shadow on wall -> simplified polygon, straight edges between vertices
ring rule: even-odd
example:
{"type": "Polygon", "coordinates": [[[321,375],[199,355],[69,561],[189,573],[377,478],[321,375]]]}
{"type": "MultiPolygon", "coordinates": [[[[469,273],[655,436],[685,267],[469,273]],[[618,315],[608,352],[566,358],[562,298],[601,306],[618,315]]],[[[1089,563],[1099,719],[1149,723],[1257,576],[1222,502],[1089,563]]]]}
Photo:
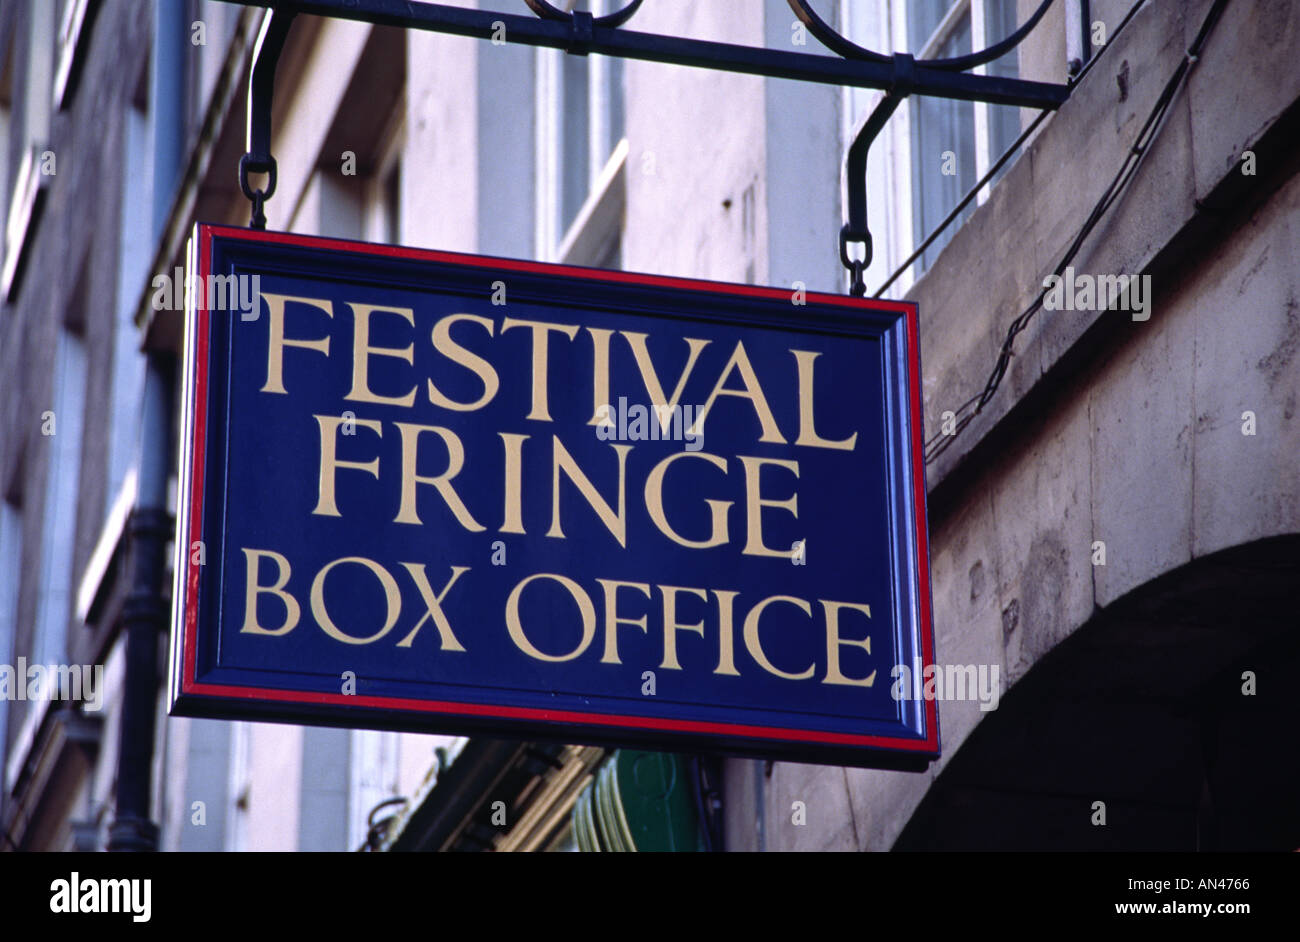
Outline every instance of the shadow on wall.
{"type": "Polygon", "coordinates": [[[999,708],[978,726],[936,781],[895,844],[894,850],[1300,850],[1300,750],[1294,749],[1300,710],[1294,680],[1300,672],[1300,535],[1287,535],[1239,546],[1190,563],[1144,585],[1099,613],[1041,660],[1006,695],[999,708]]]}

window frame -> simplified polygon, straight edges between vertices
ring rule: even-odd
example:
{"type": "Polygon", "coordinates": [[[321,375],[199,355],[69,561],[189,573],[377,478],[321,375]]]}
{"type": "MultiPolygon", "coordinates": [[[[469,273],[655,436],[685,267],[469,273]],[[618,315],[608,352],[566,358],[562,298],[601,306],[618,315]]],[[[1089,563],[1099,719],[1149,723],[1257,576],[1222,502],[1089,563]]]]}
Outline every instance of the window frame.
{"type": "MultiPolygon", "coordinates": [[[[931,232],[919,231],[914,204],[913,152],[918,139],[911,108],[900,106],[880,133],[869,157],[868,204],[874,211],[872,230],[875,252],[865,275],[868,284],[884,282],[931,232]]],[[[908,48],[909,3],[905,0],[841,0],[837,7],[845,36],[876,51],[908,48]]],[[[932,57],[962,24],[969,21],[972,51],[983,49],[999,37],[987,36],[990,0],[953,0],[921,47],[912,53],[918,60],[932,57]]],[[[961,107],[973,107],[975,179],[980,180],[1002,153],[992,153],[992,105],[982,102],[955,102],[961,107]]],[[[863,122],[884,96],[882,91],[846,88],[843,95],[842,142],[845,152],[863,122]]],[[[924,258],[917,258],[888,289],[886,297],[902,298],[925,272],[924,258]]],[[[981,186],[974,202],[974,209],[986,203],[997,180],[981,186]]],[[[970,74],[989,75],[989,65],[980,65],[970,70],[970,74]]]]}
{"type": "MultiPolygon", "coordinates": [[[[23,563],[25,519],[22,502],[11,498],[8,494],[0,493],[0,560],[5,560],[4,571],[0,572],[0,664],[16,664],[15,652],[19,619],[21,587],[20,575],[23,563]]],[[[9,698],[0,698],[0,758],[8,760],[8,744],[9,698]]],[[[7,774],[3,785],[8,787],[7,774]]]]}
{"type": "Polygon", "coordinates": [[[63,0],[57,39],[57,47],[51,105],[55,112],[65,109],[75,93],[91,30],[100,4],[100,0],[63,0]]]}
{"type": "Polygon", "coordinates": [[[15,32],[7,57],[15,64],[10,91],[13,100],[6,123],[9,152],[13,153],[13,136],[17,133],[20,153],[18,167],[9,169],[0,198],[4,200],[3,260],[0,264],[0,301],[14,303],[20,290],[23,265],[42,213],[45,194],[51,182],[41,166],[48,147],[53,115],[52,98],[49,91],[53,81],[56,46],[56,9],[54,4],[31,3],[27,5],[26,33],[15,32]],[[16,66],[20,63],[24,67],[20,79],[16,66]],[[20,44],[25,48],[16,59],[20,44]]]}
{"type": "MultiPolygon", "coordinates": [[[[614,243],[621,238],[621,223],[625,197],[624,168],[627,153],[626,132],[615,141],[612,126],[612,76],[620,74],[616,60],[605,56],[587,56],[586,119],[587,140],[584,155],[587,166],[586,193],[570,219],[564,219],[564,92],[563,69],[567,53],[562,50],[538,47],[535,52],[535,154],[537,179],[534,247],[539,260],[597,265],[600,260],[617,256],[614,243]],[[601,246],[594,246],[590,226],[609,230],[600,234],[601,246]],[[608,229],[611,216],[617,216],[617,231],[608,229]]],[[[616,5],[609,0],[591,0],[587,5],[595,16],[603,15],[616,5]]],[[[566,0],[558,6],[567,11],[577,6],[577,0],[566,0]]],[[[623,111],[625,116],[626,98],[624,94],[623,111]]]]}
{"type": "Polygon", "coordinates": [[[364,241],[394,244],[403,244],[403,187],[401,178],[406,139],[405,91],[401,100],[395,107],[380,137],[382,142],[373,173],[368,174],[364,180],[361,210],[361,220],[364,241]],[[394,206],[389,205],[388,190],[396,175],[397,189],[394,206]]]}

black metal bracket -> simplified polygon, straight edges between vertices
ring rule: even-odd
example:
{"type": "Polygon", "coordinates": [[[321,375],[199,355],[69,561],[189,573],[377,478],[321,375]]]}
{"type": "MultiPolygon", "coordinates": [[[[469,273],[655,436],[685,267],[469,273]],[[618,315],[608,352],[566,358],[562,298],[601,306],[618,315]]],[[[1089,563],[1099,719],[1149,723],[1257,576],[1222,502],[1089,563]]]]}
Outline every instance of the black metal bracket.
{"type": "Polygon", "coordinates": [[[912,90],[915,72],[915,61],[910,54],[898,53],[893,58],[895,81],[855,135],[849,148],[846,160],[847,220],[840,232],[839,243],[841,263],[851,275],[850,293],[859,297],[865,295],[865,283],[863,273],[872,260],[873,246],[867,216],[866,177],[869,148],[901,102],[912,90]],[[851,242],[863,245],[862,257],[853,259],[847,248],[851,242]]]}
{"type": "Polygon", "coordinates": [[[882,89],[887,93],[857,133],[846,155],[846,222],[840,233],[840,260],[853,276],[853,294],[866,293],[861,277],[873,254],[866,207],[866,167],[869,148],[901,101],[912,94],[1052,110],[1069,98],[1070,85],[967,73],[1011,51],[1039,22],[1054,0],[1044,0],[1029,19],[1010,36],[979,52],[946,59],[918,60],[905,53],[885,55],[857,45],[835,31],[810,7],[810,0],[786,0],[813,36],[835,55],[812,54],[636,32],[620,28],[639,10],[644,0],[631,0],[618,11],[597,17],[582,11],[565,12],[546,0],[525,0],[534,17],[404,0],[224,0],[228,2],[273,8],[256,45],[249,89],[248,151],[240,161],[240,186],[253,204],[252,227],[265,228],[262,204],[275,191],[275,162],[270,151],[271,105],[275,68],[294,13],[324,16],[558,49],[577,55],[597,54],[849,87],[882,89]],[[250,172],[270,174],[267,190],[251,190],[247,179],[250,172]],[[864,258],[851,258],[849,244],[862,244],[864,258]]]}
{"type": "Polygon", "coordinates": [[[590,52],[596,26],[607,28],[615,28],[625,23],[639,8],[644,0],[633,0],[620,10],[613,13],[595,17],[589,12],[576,10],[565,12],[555,7],[547,0],[524,0],[529,8],[540,18],[570,25],[572,35],[571,42],[564,48],[567,52],[577,55],[586,55],[590,52]]]}
{"type": "MultiPolygon", "coordinates": [[[[1006,38],[978,52],[954,58],[926,60],[919,63],[909,54],[897,53],[888,57],[857,45],[836,32],[813,11],[808,0],[787,0],[792,9],[812,34],[830,50],[849,59],[880,64],[891,63],[894,79],[885,89],[886,93],[857,131],[846,155],[846,222],[839,233],[840,262],[851,275],[850,294],[863,297],[866,291],[863,273],[872,260],[873,246],[867,218],[866,174],[870,146],[879,135],[902,100],[914,92],[929,94],[916,86],[918,69],[929,69],[960,73],[995,60],[1015,48],[1040,22],[1053,0],[1044,0],[1026,22],[1006,38]],[[855,259],[849,252],[849,244],[863,245],[861,257],[855,259]]],[[[1068,97],[1071,88],[1067,85],[1049,85],[1037,90],[1038,100],[1016,103],[1048,110],[1058,108],[1068,97]]],[[[984,87],[988,76],[962,74],[962,78],[974,88],[984,87]]],[[[971,100],[1000,103],[991,98],[976,94],[971,100]]]]}
{"type": "Polygon", "coordinates": [[[250,228],[265,229],[264,202],[274,194],[277,183],[277,166],[271,151],[272,111],[275,73],[280,55],[297,11],[291,4],[281,4],[272,9],[264,23],[255,45],[247,99],[246,152],[239,161],[239,182],[242,191],[252,204],[250,228]],[[251,172],[268,174],[268,181],[265,190],[252,188],[249,179],[251,172]]]}
{"type": "Polygon", "coordinates": [[[547,0],[524,0],[529,8],[540,18],[560,22],[576,22],[579,17],[587,17],[592,24],[603,27],[616,28],[626,22],[640,7],[644,0],[632,0],[620,10],[592,19],[591,14],[580,11],[565,12],[557,8],[547,0]]]}

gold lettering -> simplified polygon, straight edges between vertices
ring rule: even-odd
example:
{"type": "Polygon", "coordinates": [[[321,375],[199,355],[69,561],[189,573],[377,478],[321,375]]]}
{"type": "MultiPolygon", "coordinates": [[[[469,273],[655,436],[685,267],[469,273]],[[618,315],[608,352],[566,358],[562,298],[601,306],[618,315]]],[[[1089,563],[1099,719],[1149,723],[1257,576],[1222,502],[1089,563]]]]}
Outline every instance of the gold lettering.
{"type": "Polygon", "coordinates": [[[847,439],[833,441],[821,438],[815,430],[814,413],[814,361],[821,353],[807,351],[791,350],[797,361],[799,398],[799,432],[796,445],[851,451],[855,446],[857,435],[856,431],[847,439]]]}
{"type": "Polygon", "coordinates": [[[505,447],[504,464],[504,501],[503,522],[499,532],[517,534],[525,534],[522,519],[522,444],[530,436],[510,433],[498,433],[502,439],[505,447]]]}
{"type": "Polygon", "coordinates": [[[562,575],[550,573],[535,573],[519,582],[508,597],[506,607],[506,619],[508,631],[516,646],[525,654],[535,659],[547,662],[562,662],[571,660],[581,655],[592,641],[596,628],[596,614],[593,604],[583,589],[574,581],[562,575]],[[526,636],[521,623],[518,610],[519,599],[525,586],[537,579],[550,579],[560,583],[570,594],[578,605],[583,624],[582,638],[576,649],[565,655],[548,655],[536,648],[526,636]]]}
{"type": "Polygon", "coordinates": [[[425,573],[425,564],[400,563],[412,577],[426,607],[426,612],[407,636],[396,647],[410,647],[414,639],[426,621],[432,619],[439,633],[441,641],[441,650],[461,651],[465,650],[455,637],[448,620],[441,608],[441,603],[462,574],[470,570],[470,567],[451,566],[452,574],[440,593],[435,595],[425,573]]]}
{"type": "Polygon", "coordinates": [[[771,549],[764,545],[762,534],[762,508],[773,507],[786,509],[797,519],[797,492],[785,500],[769,500],[762,498],[760,490],[760,474],[763,464],[769,464],[787,468],[799,476],[798,463],[790,460],[756,457],[738,456],[745,469],[747,538],[743,554],[750,555],[789,558],[790,550],[771,549]]]}
{"type": "Polygon", "coordinates": [[[761,601],[751,609],[744,622],[743,633],[746,645],[751,655],[760,666],[773,675],[792,680],[803,680],[812,677],[815,669],[815,661],[801,674],[788,673],[777,668],[769,661],[762,648],[759,636],[759,619],[764,609],[770,604],[780,601],[795,605],[807,615],[811,615],[811,607],[808,602],[788,596],[771,596],[761,601]]]}
{"type": "Polygon", "coordinates": [[[340,461],[336,455],[337,431],[340,425],[348,421],[372,430],[382,437],[382,426],[377,420],[357,419],[349,420],[342,417],[314,415],[320,427],[320,438],[321,454],[318,484],[318,502],[312,513],[316,515],[341,516],[337,507],[335,493],[337,468],[348,468],[365,471],[379,480],[379,461],[377,457],[370,462],[340,461]]]}
{"type": "Polygon", "coordinates": [[[663,598],[664,657],[660,668],[681,670],[677,655],[676,636],[677,631],[684,630],[695,632],[704,637],[704,621],[694,624],[679,624],[676,619],[676,596],[678,592],[686,592],[697,596],[707,602],[707,592],[701,589],[664,585],[659,585],[663,598]]]}
{"type": "Polygon", "coordinates": [[[354,314],[352,388],[344,398],[353,401],[410,407],[414,404],[416,386],[403,396],[392,397],[374,393],[369,387],[368,377],[369,357],[374,355],[400,359],[413,365],[413,344],[400,348],[374,347],[369,344],[370,316],[377,312],[400,315],[414,327],[414,313],[412,309],[353,303],[349,302],[354,314]]]}
{"type": "Polygon", "coordinates": [[[734,502],[706,499],[705,503],[709,506],[711,522],[709,539],[702,541],[689,540],[679,535],[667,521],[663,498],[663,481],[669,465],[678,459],[691,457],[702,458],[726,473],[727,467],[725,459],[708,453],[682,451],[673,453],[656,464],[647,477],[645,488],[645,497],[648,514],[660,532],[678,544],[691,548],[703,549],[726,544],[728,540],[728,511],[734,502]]]}
{"type": "Polygon", "coordinates": [[[610,340],[613,330],[609,329],[586,327],[587,331],[591,334],[593,342],[593,416],[588,425],[602,425],[601,407],[610,405],[610,340]]]}
{"type": "Polygon", "coordinates": [[[417,485],[422,484],[432,485],[437,491],[462,527],[471,532],[481,532],[486,528],[476,522],[450,483],[462,469],[464,461],[464,448],[458,436],[452,431],[443,427],[401,422],[396,422],[402,437],[402,478],[400,508],[393,522],[419,525],[423,523],[417,513],[417,485]],[[448,451],[448,467],[440,474],[430,477],[417,475],[418,440],[421,432],[433,432],[442,439],[448,451]]]}
{"type": "Polygon", "coordinates": [[[739,672],[735,667],[733,633],[734,620],[733,615],[733,603],[738,593],[730,590],[712,590],[718,602],[719,616],[719,664],[713,673],[734,676],[739,676],[739,672]]]}
{"type": "Polygon", "coordinates": [[[327,564],[318,572],[312,584],[310,596],[312,613],[317,623],[327,635],[345,644],[360,645],[372,643],[384,637],[396,623],[401,609],[400,591],[391,574],[379,563],[363,557],[342,557],[327,564]],[[327,575],[333,568],[345,562],[364,566],[377,576],[384,590],[386,599],[386,619],[383,627],[375,634],[365,638],[359,638],[342,632],[329,616],[324,603],[324,582],[327,575]]]}
{"type": "Polygon", "coordinates": [[[553,490],[552,523],[546,535],[550,537],[565,538],[560,521],[560,491],[561,471],[576,486],[580,493],[621,546],[626,547],[626,457],[632,446],[616,444],[611,446],[617,452],[619,465],[618,510],[616,515],[556,436],[553,436],[553,490]]]}
{"type": "Polygon", "coordinates": [[[637,619],[619,617],[617,610],[617,591],[620,587],[633,588],[642,592],[649,599],[651,595],[650,586],[642,583],[624,582],[615,580],[597,579],[604,591],[605,637],[604,653],[601,659],[602,663],[621,664],[617,649],[617,628],[619,624],[633,625],[640,628],[643,633],[647,633],[648,616],[644,615],[637,619]]]}
{"type": "MultiPolygon", "coordinates": [[[[688,359],[679,377],[671,397],[666,399],[662,384],[647,349],[647,333],[620,331],[632,350],[637,365],[663,432],[669,433],[673,409],[677,404],[700,353],[711,341],[692,338],[684,338],[688,344],[688,359]]],[[[741,395],[724,390],[723,394],[741,395]]]]}
{"type": "Polygon", "coordinates": [[[493,366],[487,361],[456,343],[450,336],[450,325],[462,320],[474,322],[484,327],[489,335],[493,335],[494,327],[492,319],[467,313],[456,313],[440,318],[432,330],[432,342],[435,349],[452,361],[474,372],[483,383],[484,391],[479,398],[469,403],[460,403],[448,398],[435,387],[431,378],[427,382],[427,395],[431,403],[442,408],[458,411],[474,411],[488,404],[495,396],[499,388],[499,378],[493,366]]]}
{"type": "Polygon", "coordinates": [[[746,352],[742,341],[738,341],[731,357],[722,372],[712,392],[697,414],[697,418],[691,429],[692,434],[702,434],[704,422],[717,397],[724,395],[748,399],[753,406],[763,431],[759,441],[767,443],[785,444],[786,440],[782,436],[746,352]],[[724,384],[734,369],[738,372],[745,386],[744,390],[725,389],[724,384]]]}
{"type": "Polygon", "coordinates": [[[872,687],[877,672],[874,669],[868,677],[856,680],[847,677],[840,671],[839,646],[849,644],[864,648],[867,654],[871,655],[870,636],[862,640],[850,639],[840,639],[839,634],[839,612],[843,607],[863,612],[869,618],[871,617],[869,605],[819,600],[825,611],[826,621],[828,666],[826,676],[822,683],[872,687]]]}
{"type": "Polygon", "coordinates": [[[300,605],[290,593],[283,591],[290,577],[290,564],[284,556],[273,551],[249,549],[242,550],[246,557],[246,578],[245,617],[241,632],[267,636],[280,636],[289,633],[298,623],[300,616],[300,605]],[[257,596],[264,593],[274,594],[282,600],[286,608],[286,616],[284,624],[278,630],[261,627],[257,614],[257,596]],[[274,585],[262,586],[258,581],[259,564],[262,557],[272,559],[280,570],[274,585]]]}
{"type": "Polygon", "coordinates": [[[263,293],[262,297],[266,299],[269,312],[269,329],[267,379],[260,392],[287,394],[283,381],[283,347],[290,346],[316,350],[328,357],[330,337],[311,340],[287,339],[284,334],[285,306],[289,301],[316,307],[332,318],[333,314],[332,304],[328,300],[263,293]]]}
{"type": "Polygon", "coordinates": [[[532,399],[531,410],[526,419],[551,422],[548,406],[548,371],[549,349],[548,338],[551,331],[563,333],[571,340],[575,338],[579,328],[578,325],[566,325],[519,319],[507,318],[502,321],[502,334],[515,327],[528,327],[532,332],[533,343],[532,352],[532,399]]]}

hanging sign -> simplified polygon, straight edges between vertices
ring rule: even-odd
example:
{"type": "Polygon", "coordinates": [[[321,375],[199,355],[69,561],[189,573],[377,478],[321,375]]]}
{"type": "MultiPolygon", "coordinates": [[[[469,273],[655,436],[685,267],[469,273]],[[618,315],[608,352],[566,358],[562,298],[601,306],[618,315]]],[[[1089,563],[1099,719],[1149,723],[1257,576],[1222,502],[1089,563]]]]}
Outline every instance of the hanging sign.
{"type": "Polygon", "coordinates": [[[933,663],[915,305],[779,289],[705,282],[200,225],[191,241],[184,367],[184,422],[177,544],[171,706],[177,714],[619,744],[917,770],[939,754],[936,705],[897,680],[900,667],[933,663]]]}

